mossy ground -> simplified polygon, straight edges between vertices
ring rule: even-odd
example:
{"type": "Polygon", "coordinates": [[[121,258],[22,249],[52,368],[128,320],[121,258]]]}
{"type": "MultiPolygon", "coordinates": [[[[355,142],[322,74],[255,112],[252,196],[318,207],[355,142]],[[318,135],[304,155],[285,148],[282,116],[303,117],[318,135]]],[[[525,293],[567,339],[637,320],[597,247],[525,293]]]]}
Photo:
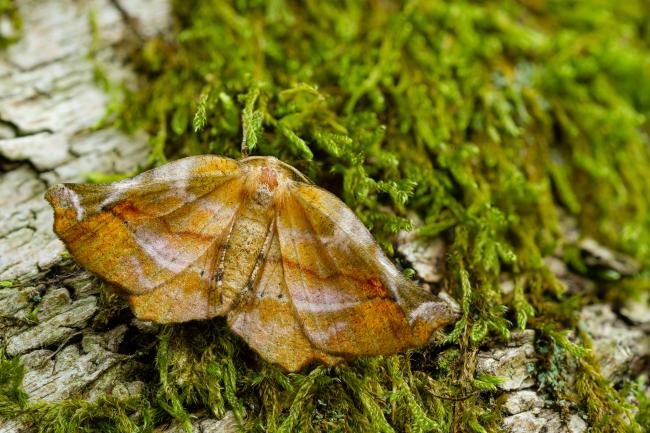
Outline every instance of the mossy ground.
{"type": "MultiPolygon", "coordinates": [[[[432,2],[356,1],[174,1],[174,30],[137,46],[133,59],[142,82],[136,92],[105,83],[115,97],[105,121],[127,129],[144,128],[152,134],[151,165],[188,154],[213,153],[239,157],[242,133],[252,153],[280,157],[341,197],[371,229],[390,254],[394,233],[410,226],[406,211],[416,211],[425,222],[418,230],[424,237],[443,237],[448,245],[446,287],[462,305],[462,318],[435,345],[406,355],[359,360],[333,368],[315,367],[290,376],[258,359],[221,321],[168,327],[161,332],[157,349],[158,378],[150,383],[149,394],[128,402],[107,398],[96,404],[75,401],[27,407],[27,414],[51,417],[42,431],[89,430],[100,421],[104,431],[151,431],[156,422],[173,417],[187,425],[194,413],[219,417],[230,409],[244,421],[247,432],[400,432],[497,431],[501,415],[493,393],[497,379],[475,375],[475,358],[480,347],[496,339],[507,339],[512,329],[535,329],[538,360],[534,367],[545,395],[562,409],[584,413],[594,432],[650,431],[647,410],[650,404],[634,382],[616,389],[600,375],[587,335],[580,331],[576,313],[581,305],[599,300],[618,302],[650,290],[650,25],[650,9],[644,0],[432,2]],[[635,276],[591,272],[563,239],[563,219],[574,218],[581,233],[635,257],[644,268],[635,276]],[[596,281],[598,291],[571,296],[544,264],[543,258],[560,250],[571,267],[596,281]],[[516,282],[511,295],[502,295],[500,279],[506,276],[516,282]],[[625,398],[635,394],[641,410],[635,418],[625,398]],[[459,402],[438,396],[470,396],[459,402]],[[576,379],[571,386],[563,386],[568,375],[576,379]]],[[[25,402],[15,385],[17,376],[0,375],[1,394],[25,402]]],[[[20,368],[7,359],[12,371],[20,376],[20,368]]]]}

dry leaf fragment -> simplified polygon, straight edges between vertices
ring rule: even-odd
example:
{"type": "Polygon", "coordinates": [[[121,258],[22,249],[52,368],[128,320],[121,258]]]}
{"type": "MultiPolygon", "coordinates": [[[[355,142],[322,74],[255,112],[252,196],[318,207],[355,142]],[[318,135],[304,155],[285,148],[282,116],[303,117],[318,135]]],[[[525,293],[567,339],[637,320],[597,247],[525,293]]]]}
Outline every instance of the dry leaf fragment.
{"type": "Polygon", "coordinates": [[[402,276],[377,245],[367,229],[338,197],[310,183],[299,171],[272,157],[249,157],[238,161],[223,157],[206,155],[181,159],[126,180],[102,185],[64,184],[51,187],[46,196],[55,211],[54,230],[80,264],[119,287],[129,299],[132,310],[139,319],[165,323],[199,320],[225,315],[231,328],[265,359],[293,372],[316,360],[331,365],[351,356],[391,354],[427,344],[434,329],[452,321],[454,314],[447,305],[402,276]]]}

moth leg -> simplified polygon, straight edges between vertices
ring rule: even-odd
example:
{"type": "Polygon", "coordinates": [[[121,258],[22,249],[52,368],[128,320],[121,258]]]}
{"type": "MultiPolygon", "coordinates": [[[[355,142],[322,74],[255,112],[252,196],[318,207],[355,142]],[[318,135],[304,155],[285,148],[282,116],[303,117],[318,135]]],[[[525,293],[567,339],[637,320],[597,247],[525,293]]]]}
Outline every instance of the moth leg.
{"type": "Polygon", "coordinates": [[[247,282],[245,288],[245,292],[242,294],[245,294],[252,289],[257,282],[260,273],[260,269],[263,267],[265,260],[268,256],[272,241],[275,234],[276,227],[275,226],[275,217],[269,225],[265,238],[264,242],[256,258],[255,264],[247,282]]]}

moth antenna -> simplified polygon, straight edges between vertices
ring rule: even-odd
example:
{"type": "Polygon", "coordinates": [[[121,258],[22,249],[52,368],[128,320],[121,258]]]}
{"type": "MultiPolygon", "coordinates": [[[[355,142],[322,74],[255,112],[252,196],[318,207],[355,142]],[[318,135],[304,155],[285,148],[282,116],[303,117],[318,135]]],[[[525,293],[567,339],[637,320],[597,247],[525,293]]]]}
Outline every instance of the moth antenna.
{"type": "Polygon", "coordinates": [[[247,136],[248,128],[247,123],[245,120],[244,115],[242,112],[241,119],[242,127],[242,131],[243,135],[240,149],[241,157],[244,158],[248,157],[248,151],[247,136]]]}

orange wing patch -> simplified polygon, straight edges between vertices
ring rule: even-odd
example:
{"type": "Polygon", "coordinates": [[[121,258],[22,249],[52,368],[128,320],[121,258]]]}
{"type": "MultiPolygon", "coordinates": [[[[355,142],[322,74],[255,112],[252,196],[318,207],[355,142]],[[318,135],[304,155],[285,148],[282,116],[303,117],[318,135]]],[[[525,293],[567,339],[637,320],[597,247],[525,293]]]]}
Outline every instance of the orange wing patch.
{"type": "Polygon", "coordinates": [[[207,155],[182,159],[123,181],[101,185],[55,185],[46,194],[55,212],[54,229],[79,263],[119,287],[126,294],[136,317],[161,323],[183,322],[226,315],[231,328],[265,359],[293,372],[314,361],[332,365],[352,356],[390,354],[427,344],[434,330],[454,319],[450,307],[404,278],[376,244],[368,231],[345,204],[328,192],[310,184],[300,172],[272,157],[252,157],[237,161],[227,158],[207,155]]]}

